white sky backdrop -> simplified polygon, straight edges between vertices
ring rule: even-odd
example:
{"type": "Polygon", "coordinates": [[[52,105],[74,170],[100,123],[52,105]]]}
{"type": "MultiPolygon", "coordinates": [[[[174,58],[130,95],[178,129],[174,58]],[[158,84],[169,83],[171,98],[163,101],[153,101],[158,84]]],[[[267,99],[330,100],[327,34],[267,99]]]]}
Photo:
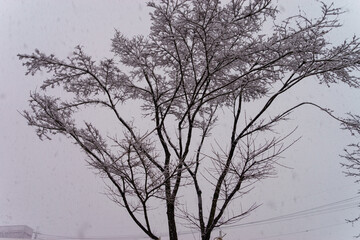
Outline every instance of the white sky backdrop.
{"type": "MultiPolygon", "coordinates": [[[[124,211],[104,196],[104,186],[102,181],[85,163],[83,154],[65,138],[55,136],[53,141],[40,141],[18,112],[27,109],[29,92],[38,86],[40,77],[24,77],[25,70],[16,56],[19,53],[31,53],[36,47],[47,53],[54,53],[60,57],[66,57],[73,49],[75,45],[81,44],[89,54],[99,59],[111,56],[109,50],[115,27],[127,36],[138,34],[147,34],[150,25],[148,11],[144,0],[114,0],[100,1],[86,0],[38,1],[0,0],[0,225],[26,224],[34,228],[39,227],[40,232],[54,235],[84,237],[103,236],[124,236],[118,239],[138,239],[122,235],[143,236],[124,211]]],[[[243,222],[255,221],[303,210],[356,196],[359,185],[353,183],[353,179],[345,178],[340,167],[342,149],[353,140],[347,132],[340,131],[338,123],[318,111],[307,108],[293,115],[293,121],[278,130],[287,131],[292,127],[300,125],[296,134],[302,135],[302,139],[286,153],[283,163],[293,169],[279,169],[279,177],[261,182],[250,196],[250,200],[264,204],[243,222]]],[[[315,240],[324,239],[330,240],[349,239],[360,231],[359,225],[342,224],[344,219],[358,216],[360,209],[351,209],[288,221],[248,227],[238,227],[222,230],[228,234],[224,240],[273,239],[315,240]]],[[[296,100],[311,100],[334,109],[336,114],[340,115],[350,111],[360,113],[359,93],[344,86],[330,88],[304,83],[295,91],[288,95],[289,99],[283,98],[284,102],[291,101],[290,97],[296,100]]],[[[332,34],[330,40],[338,43],[343,39],[352,37],[354,33],[360,36],[360,0],[335,0],[335,5],[343,7],[349,12],[342,16],[343,28],[332,34]]],[[[311,16],[315,16],[320,6],[316,1],[306,0],[279,0],[280,10],[287,15],[298,12],[298,5],[311,16]]],[[[190,235],[182,235],[183,239],[193,239],[199,237],[190,235]]],[[[159,227],[158,232],[163,232],[167,229],[159,227]]]]}

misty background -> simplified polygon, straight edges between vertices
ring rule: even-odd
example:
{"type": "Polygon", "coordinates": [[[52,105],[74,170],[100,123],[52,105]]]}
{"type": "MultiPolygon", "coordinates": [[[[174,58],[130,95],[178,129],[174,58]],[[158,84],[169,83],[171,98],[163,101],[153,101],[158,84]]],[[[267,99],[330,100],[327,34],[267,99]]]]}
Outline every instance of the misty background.
{"type": "MultiPolygon", "coordinates": [[[[141,0],[69,0],[55,1],[35,0],[31,1],[9,0],[0,0],[0,219],[0,225],[14,225],[25,224],[42,233],[37,236],[42,239],[62,239],[66,237],[87,238],[100,237],[117,237],[117,239],[141,239],[145,236],[132,222],[125,211],[107,198],[103,181],[84,161],[85,155],[67,139],[61,136],[55,136],[52,141],[39,141],[33,128],[28,127],[20,112],[28,108],[29,93],[37,88],[41,79],[41,74],[34,77],[24,75],[25,71],[16,55],[20,53],[32,53],[36,47],[46,53],[53,53],[62,59],[70,54],[76,45],[83,45],[88,54],[99,60],[105,57],[110,57],[111,39],[117,29],[127,36],[149,33],[150,19],[145,1],[141,0]]],[[[286,152],[281,163],[288,167],[278,167],[278,177],[259,182],[247,201],[255,201],[263,205],[240,223],[252,222],[337,202],[357,196],[359,185],[354,183],[354,179],[344,177],[339,163],[344,160],[339,157],[346,145],[359,140],[351,137],[349,133],[341,130],[337,122],[318,110],[307,106],[291,116],[292,120],[276,129],[287,132],[298,125],[296,136],[303,136],[293,147],[286,152]]],[[[304,217],[297,217],[292,220],[262,224],[251,224],[222,229],[227,235],[224,239],[289,239],[327,240],[350,239],[360,232],[359,225],[345,224],[345,220],[359,216],[360,209],[355,207],[343,207],[304,217]]],[[[337,116],[341,116],[350,111],[360,113],[360,103],[359,92],[344,85],[328,87],[312,83],[312,79],[308,79],[286,98],[281,98],[284,102],[277,102],[279,107],[287,101],[310,100],[324,107],[332,108],[337,116]]],[[[334,0],[335,5],[348,11],[340,17],[343,27],[334,31],[329,37],[330,41],[337,43],[356,34],[360,37],[360,0],[334,0]]],[[[299,8],[307,13],[309,17],[316,17],[320,11],[320,3],[309,0],[277,0],[282,16],[289,16],[297,13],[299,8]]],[[[181,239],[195,239],[199,235],[180,228],[181,239]]],[[[165,221],[160,218],[158,232],[166,234],[165,221]]]]}

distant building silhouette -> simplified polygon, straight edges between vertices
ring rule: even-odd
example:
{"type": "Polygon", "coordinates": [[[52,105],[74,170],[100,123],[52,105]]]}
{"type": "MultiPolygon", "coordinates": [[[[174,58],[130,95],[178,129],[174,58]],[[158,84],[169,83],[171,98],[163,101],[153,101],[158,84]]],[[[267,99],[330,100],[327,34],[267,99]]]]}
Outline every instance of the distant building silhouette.
{"type": "Polygon", "coordinates": [[[33,229],[25,225],[14,225],[12,226],[0,226],[0,238],[7,238],[26,239],[31,239],[33,235],[33,229]]]}

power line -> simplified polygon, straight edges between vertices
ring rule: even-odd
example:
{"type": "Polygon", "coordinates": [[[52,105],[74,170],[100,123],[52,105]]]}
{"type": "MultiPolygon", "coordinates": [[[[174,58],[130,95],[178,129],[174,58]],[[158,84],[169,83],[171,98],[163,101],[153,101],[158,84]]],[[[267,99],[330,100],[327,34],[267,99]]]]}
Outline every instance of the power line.
{"type": "Polygon", "coordinates": [[[237,224],[228,226],[224,226],[223,228],[231,228],[251,226],[258,225],[273,223],[279,222],[287,220],[293,220],[306,217],[310,217],[318,215],[331,213],[358,207],[359,205],[359,201],[353,201],[360,198],[360,195],[355,197],[349,198],[326,204],[315,207],[308,209],[295,212],[288,214],[278,216],[260,220],[237,224]]]}
{"type": "MultiPolygon", "coordinates": [[[[226,226],[220,227],[224,229],[229,228],[237,228],[257,226],[259,225],[276,223],[284,221],[294,220],[306,217],[311,217],[319,215],[331,213],[359,207],[359,200],[360,196],[355,196],[357,197],[353,197],[337,201],[325,204],[315,207],[291,213],[265,219],[243,223],[226,226]]],[[[77,237],[71,236],[55,235],[38,232],[36,233],[42,236],[47,237],[58,240],[68,239],[81,240],[91,240],[102,239],[106,240],[125,239],[143,239],[146,237],[143,235],[122,235],[111,237],[98,236],[96,237],[77,237]]],[[[190,230],[191,231],[180,231],[177,235],[184,235],[191,234],[194,232],[190,230]]],[[[163,233],[158,236],[164,236],[167,234],[163,233]]],[[[305,231],[314,231],[310,229],[305,231]]],[[[296,232],[288,234],[294,234],[298,232],[296,232]]],[[[320,227],[319,229],[324,227],[320,227]]]]}
{"type": "Polygon", "coordinates": [[[266,236],[268,237],[253,238],[250,240],[261,240],[268,239],[276,237],[280,237],[292,235],[298,234],[311,232],[316,231],[327,228],[338,226],[346,224],[346,222],[343,222],[343,223],[328,225],[315,228],[312,228],[299,231],[294,232],[286,233],[276,235],[266,236]]]}
{"type": "MultiPolygon", "coordinates": [[[[358,208],[359,204],[358,200],[360,196],[355,196],[357,197],[353,197],[333,202],[315,207],[308,209],[295,212],[266,219],[259,220],[245,223],[228,226],[220,227],[223,229],[230,228],[234,228],[249,227],[267,224],[271,224],[291,220],[295,220],[301,218],[307,217],[311,217],[323,214],[327,214],[354,208],[358,208]]],[[[177,235],[184,235],[191,234],[193,231],[182,231],[177,235]]],[[[165,234],[161,235],[164,236],[165,234]]]]}

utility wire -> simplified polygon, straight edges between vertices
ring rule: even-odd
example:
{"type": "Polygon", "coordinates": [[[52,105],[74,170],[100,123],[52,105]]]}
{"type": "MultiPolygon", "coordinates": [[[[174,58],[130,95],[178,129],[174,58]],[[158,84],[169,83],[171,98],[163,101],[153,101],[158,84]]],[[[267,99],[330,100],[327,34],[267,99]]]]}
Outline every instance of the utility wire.
{"type": "Polygon", "coordinates": [[[273,223],[290,220],[295,220],[300,218],[316,216],[317,215],[326,214],[345,210],[359,207],[360,202],[359,201],[360,196],[354,197],[338,201],[322,205],[316,207],[287,214],[260,220],[237,224],[221,227],[224,228],[234,228],[252,226],[273,223]]]}
{"type": "MultiPolygon", "coordinates": [[[[284,221],[294,220],[306,217],[311,217],[323,214],[326,214],[345,210],[354,208],[358,208],[360,203],[359,200],[360,196],[358,196],[349,198],[330,203],[307,209],[291,213],[265,219],[243,223],[220,227],[223,229],[230,228],[237,228],[257,226],[259,225],[276,223],[284,221]]],[[[96,237],[77,237],[71,236],[55,235],[38,232],[36,232],[37,234],[47,238],[47,240],[52,239],[58,240],[71,239],[77,240],[78,239],[90,240],[101,239],[105,240],[126,239],[142,239],[146,238],[143,234],[139,235],[122,235],[111,237],[104,237],[100,236],[96,237]]],[[[180,231],[177,235],[182,235],[193,234],[193,231],[180,231]]],[[[164,236],[167,234],[163,233],[158,236],[164,236]]],[[[313,231],[312,229],[305,231],[313,231]]],[[[288,234],[294,234],[298,232],[296,232],[288,234]]],[[[321,227],[317,229],[324,228],[325,227],[321,227]]],[[[38,239],[43,239],[42,237],[38,239]]]]}
{"type": "MultiPolygon", "coordinates": [[[[355,197],[349,198],[330,203],[322,205],[308,209],[295,212],[288,214],[278,216],[260,220],[243,223],[225,226],[222,226],[221,229],[236,228],[250,227],[267,224],[271,224],[285,221],[294,220],[301,219],[299,218],[309,217],[341,211],[359,207],[360,202],[359,201],[360,195],[355,197]]],[[[179,235],[183,235],[192,233],[189,231],[179,232],[179,235]]]]}
{"type": "Polygon", "coordinates": [[[253,238],[250,240],[258,240],[271,239],[271,238],[287,236],[292,235],[304,233],[307,233],[320,230],[322,229],[329,228],[346,224],[348,223],[344,222],[343,223],[328,225],[315,228],[312,228],[299,231],[286,233],[275,235],[268,236],[264,237],[257,238],[253,238]]]}

